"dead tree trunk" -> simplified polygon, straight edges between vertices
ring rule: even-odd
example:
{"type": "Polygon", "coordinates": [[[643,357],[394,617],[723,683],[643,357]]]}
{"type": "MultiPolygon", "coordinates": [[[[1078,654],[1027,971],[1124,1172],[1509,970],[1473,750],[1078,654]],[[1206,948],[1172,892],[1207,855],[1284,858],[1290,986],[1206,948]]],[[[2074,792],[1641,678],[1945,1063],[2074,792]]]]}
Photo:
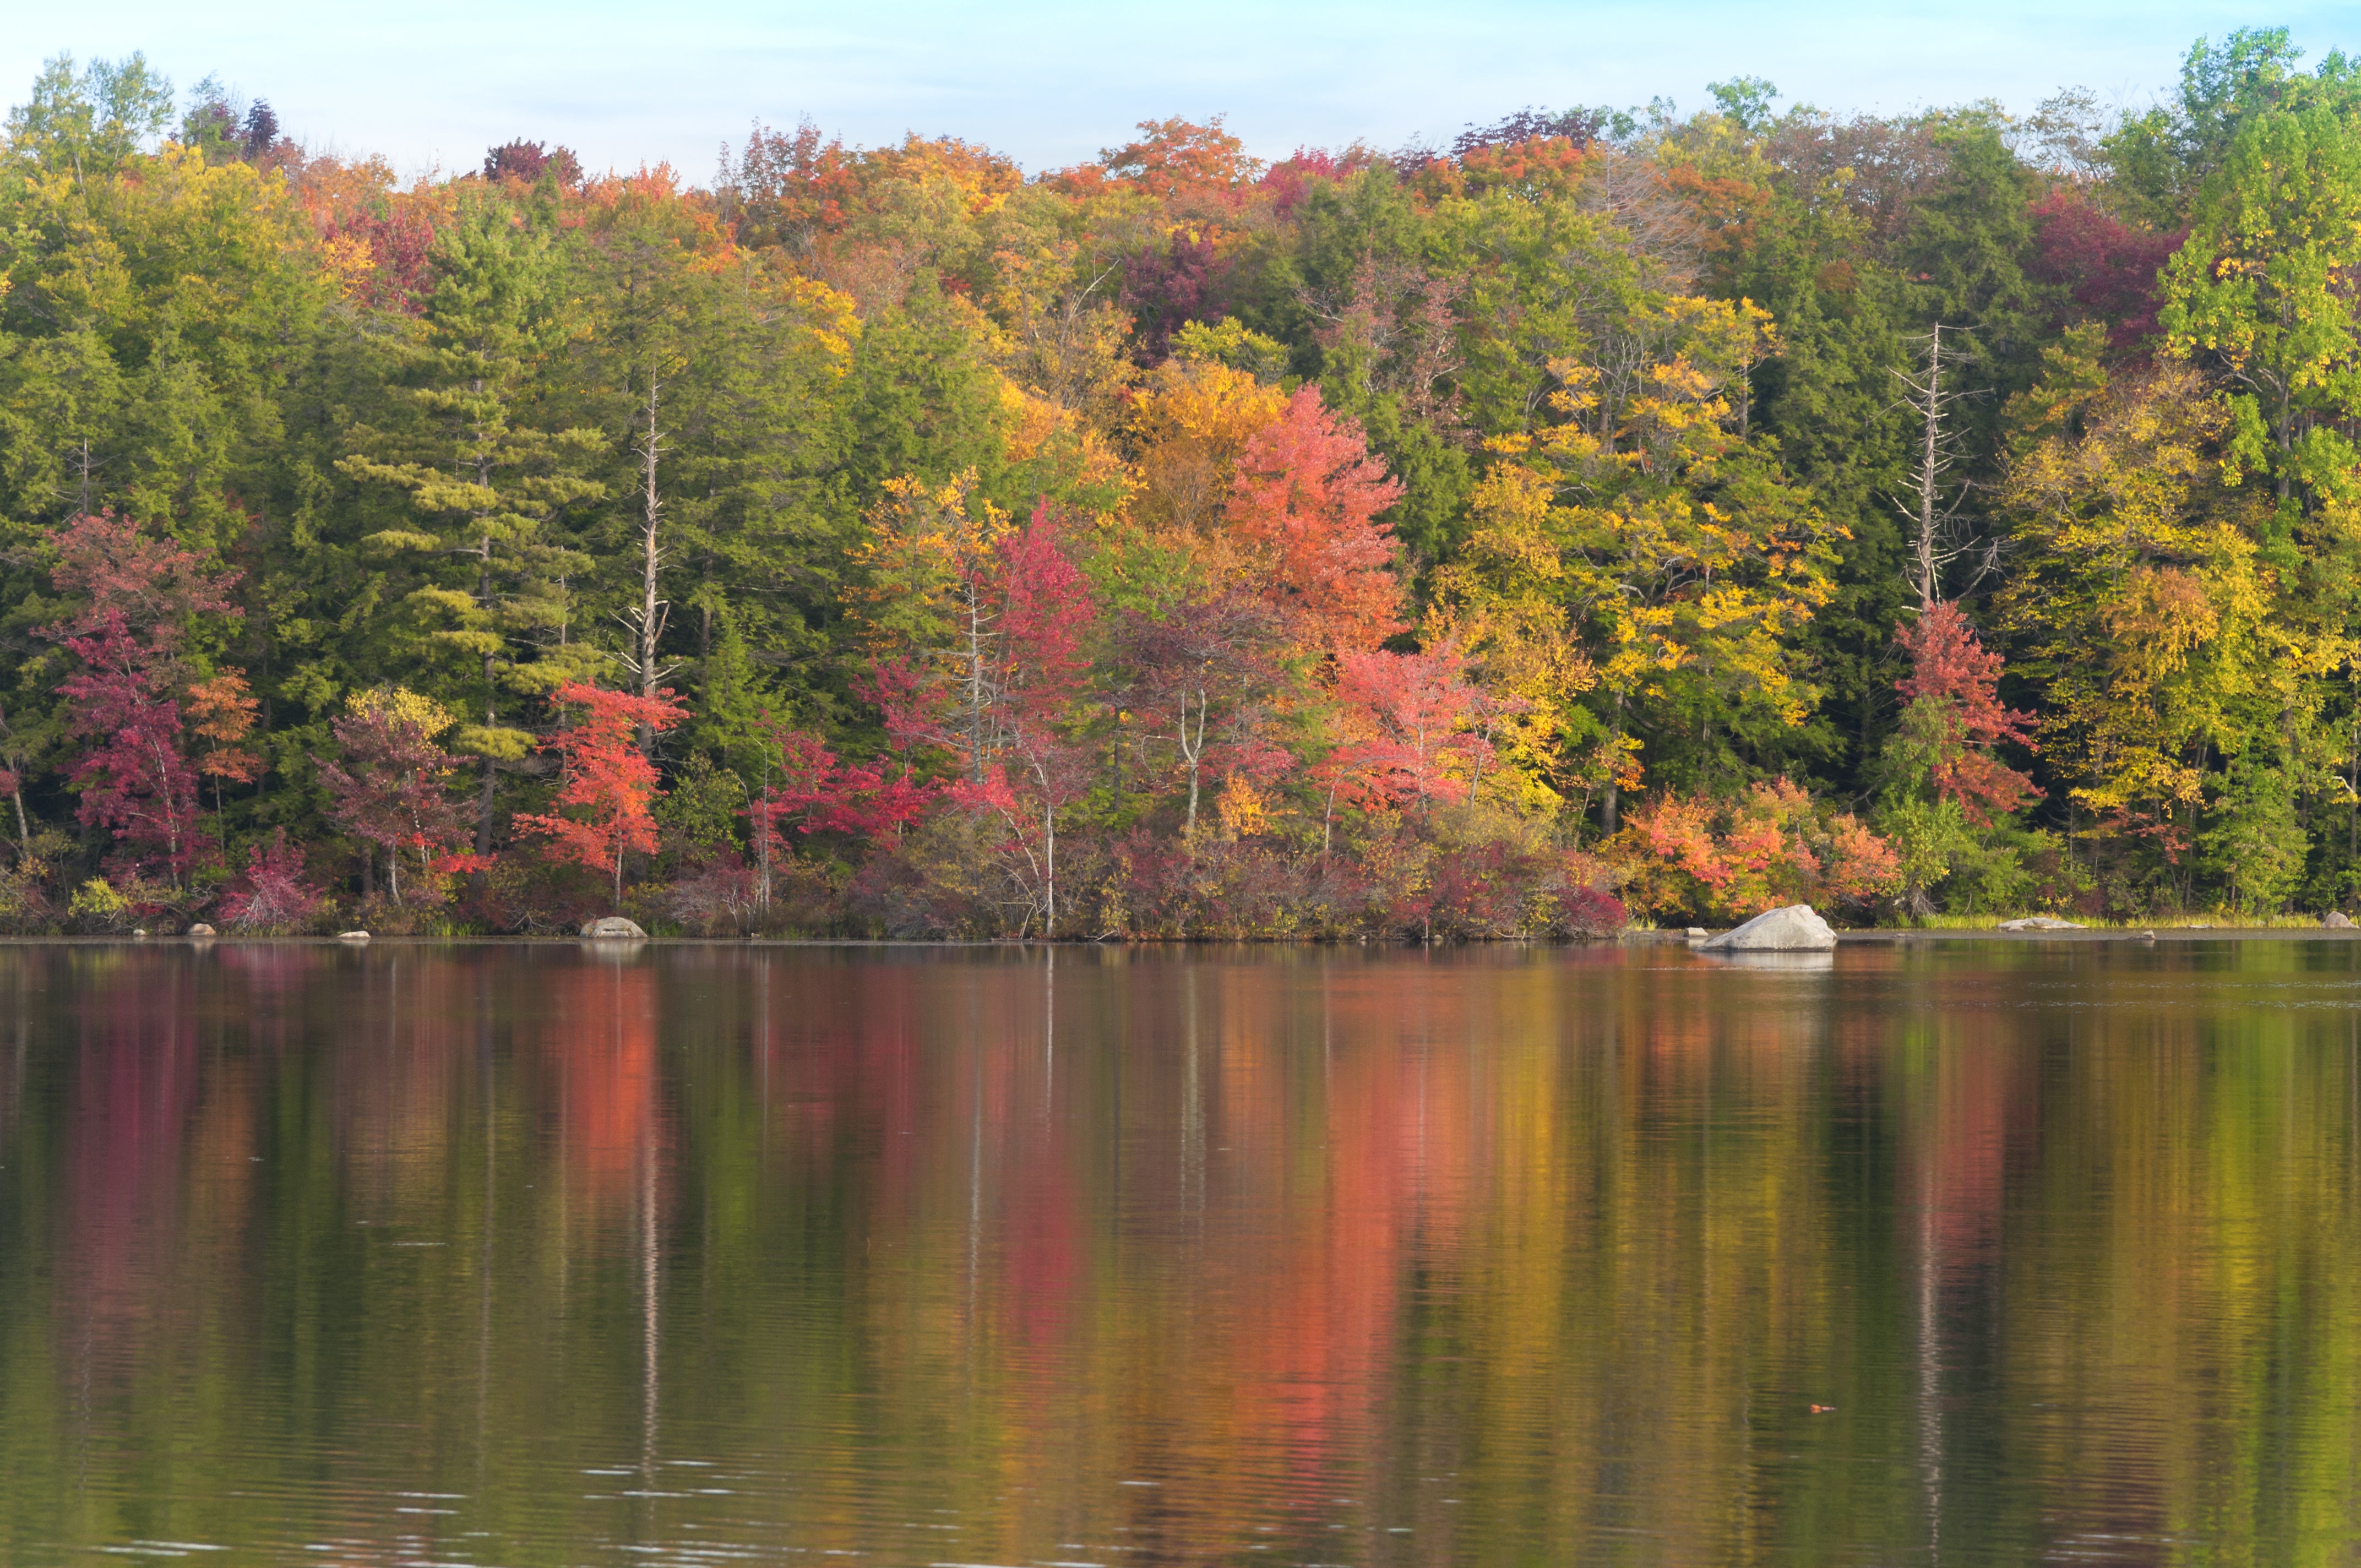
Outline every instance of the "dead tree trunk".
{"type": "MultiPolygon", "coordinates": [[[[663,553],[660,533],[662,505],[657,480],[661,449],[659,422],[659,384],[652,378],[648,389],[645,438],[642,448],[642,594],[640,604],[631,614],[635,644],[633,663],[641,697],[653,698],[664,672],[659,666],[659,643],[668,623],[669,605],[659,594],[663,553]]],[[[654,731],[644,720],[638,726],[637,740],[643,755],[653,752],[654,731]]]]}

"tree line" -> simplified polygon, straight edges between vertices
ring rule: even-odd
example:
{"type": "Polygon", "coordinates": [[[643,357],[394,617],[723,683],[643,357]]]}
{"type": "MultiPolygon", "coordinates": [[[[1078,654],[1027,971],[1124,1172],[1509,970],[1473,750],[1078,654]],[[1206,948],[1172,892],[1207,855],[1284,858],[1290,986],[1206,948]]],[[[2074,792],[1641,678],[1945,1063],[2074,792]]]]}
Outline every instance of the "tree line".
{"type": "Polygon", "coordinates": [[[2361,71],[2335,53],[2310,67],[2282,29],[2193,46],[2176,90],[2133,112],[2070,90],[2022,116],[1988,103],[1881,118],[1786,104],[1761,80],[1717,84],[1709,109],[1520,111],[1440,145],[1252,155],[1220,122],[1152,121],[1090,163],[1038,172],[952,136],[873,148],[759,126],[701,188],[662,167],[594,176],[567,149],[518,139],[467,171],[401,181],[383,160],[314,154],[211,81],[182,97],[139,60],[46,67],[0,148],[1,927],[104,931],[201,920],[249,930],[555,930],[613,909],[675,932],[1435,938],[1598,934],[1640,916],[1722,921],[1802,898],[1864,922],[2048,909],[2092,916],[2320,910],[2352,902],[2361,875],[2361,71]]]}

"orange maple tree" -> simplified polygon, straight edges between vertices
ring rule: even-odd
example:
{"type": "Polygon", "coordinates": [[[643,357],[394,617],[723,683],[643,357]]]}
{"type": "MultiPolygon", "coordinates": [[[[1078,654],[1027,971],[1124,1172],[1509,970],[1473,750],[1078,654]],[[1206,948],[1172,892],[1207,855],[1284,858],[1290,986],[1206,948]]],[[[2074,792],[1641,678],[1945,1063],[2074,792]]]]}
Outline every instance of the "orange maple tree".
{"type": "Polygon", "coordinates": [[[651,803],[659,793],[657,773],[635,743],[640,726],[662,732],[688,716],[669,687],[648,698],[606,690],[578,681],[558,686],[555,699],[585,710],[582,719],[542,742],[541,749],[558,752],[562,761],[561,782],[550,814],[520,814],[514,820],[519,830],[548,839],[551,857],[612,872],[615,903],[620,908],[623,860],[627,852],[653,853],[659,845],[651,803]]]}
{"type": "Polygon", "coordinates": [[[225,782],[251,783],[262,776],[263,761],[243,745],[255,727],[259,703],[251,694],[245,673],[232,667],[210,678],[192,683],[188,689],[187,713],[191,731],[205,745],[193,760],[198,772],[214,780],[216,817],[226,858],[226,823],[223,814],[223,791],[225,782]]]}
{"type": "Polygon", "coordinates": [[[1372,648],[1400,629],[1400,586],[1393,571],[1394,548],[1389,525],[1374,519],[1401,496],[1402,488],[1367,448],[1356,421],[1327,411],[1314,389],[1295,392],[1279,419],[1249,440],[1236,466],[1225,514],[1231,533],[1259,558],[1262,590],[1297,629],[1296,641],[1311,649],[1372,648]]]}

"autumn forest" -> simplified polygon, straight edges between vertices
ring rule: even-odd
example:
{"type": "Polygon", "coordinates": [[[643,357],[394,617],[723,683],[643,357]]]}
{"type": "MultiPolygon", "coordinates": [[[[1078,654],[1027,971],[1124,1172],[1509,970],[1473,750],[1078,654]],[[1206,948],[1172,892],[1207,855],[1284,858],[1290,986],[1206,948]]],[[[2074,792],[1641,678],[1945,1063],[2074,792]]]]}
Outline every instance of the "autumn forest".
{"type": "Polygon", "coordinates": [[[673,935],[1438,940],[1600,937],[1632,923],[1723,924],[1799,900],[1845,924],[2317,916],[2361,897],[2361,64],[2256,29],[2192,46],[2179,81],[2128,109],[2070,89],[2026,113],[1982,103],[1881,118],[1786,103],[1766,81],[1719,83],[1707,109],[1521,108],[1441,145],[1249,150],[1215,118],[1148,120],[1091,163],[1038,171],[951,134],[862,148],[813,126],[756,126],[706,171],[598,172],[528,131],[467,170],[414,177],[283,137],[266,100],[168,83],[141,60],[51,62],[5,123],[0,206],[0,932],[557,933],[613,912],[673,935]]]}

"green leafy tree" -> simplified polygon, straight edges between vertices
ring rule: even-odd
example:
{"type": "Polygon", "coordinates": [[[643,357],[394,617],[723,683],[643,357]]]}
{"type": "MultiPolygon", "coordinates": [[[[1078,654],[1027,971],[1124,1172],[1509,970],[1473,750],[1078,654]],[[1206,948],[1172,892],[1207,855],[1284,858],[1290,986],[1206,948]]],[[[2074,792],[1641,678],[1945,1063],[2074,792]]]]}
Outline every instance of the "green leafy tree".
{"type": "Polygon", "coordinates": [[[77,74],[71,55],[60,54],[45,62],[27,101],[11,110],[5,123],[7,159],[18,168],[50,175],[69,175],[76,184],[115,172],[145,150],[171,124],[173,95],[170,80],[151,71],[141,52],[117,61],[95,60],[77,74]]]}
{"type": "Polygon", "coordinates": [[[2355,85],[2352,66],[2333,52],[2313,76],[2296,70],[2302,54],[2285,27],[2234,29],[2218,44],[2201,37],[2184,57],[2178,93],[2170,100],[2137,115],[2126,115],[2103,143],[2103,159],[2112,176],[2107,196],[2130,217],[2162,231],[2177,226],[2246,124],[2258,114],[2323,97],[2342,98],[2355,85]]]}
{"type": "Polygon", "coordinates": [[[489,199],[473,199],[435,243],[435,285],[424,303],[415,337],[400,349],[412,377],[407,420],[354,431],[355,454],[337,465],[349,477],[403,491],[418,526],[379,529],[367,542],[379,554],[404,559],[412,585],[402,598],[412,656],[463,708],[483,716],[456,731],[453,749],[482,759],[477,851],[489,849],[497,764],[524,758],[533,737],[503,715],[502,698],[538,698],[610,663],[577,624],[578,585],[594,567],[561,523],[567,512],[601,499],[605,488],[587,472],[608,443],[601,430],[538,421],[539,373],[566,334],[546,225],[539,214],[489,199]]]}
{"type": "Polygon", "coordinates": [[[622,656],[642,696],[676,668],[699,683],[723,622],[785,670],[826,673],[824,630],[833,617],[844,545],[830,477],[847,455],[846,391],[861,329],[851,300],[825,285],[793,275],[775,252],[766,257],[736,250],[676,201],[629,192],[580,236],[574,265],[593,323],[566,368],[587,413],[609,433],[605,483],[613,500],[590,537],[609,565],[602,576],[611,619],[628,629],[622,656]]]}
{"type": "Polygon", "coordinates": [[[2184,357],[2203,354],[2244,389],[2233,397],[2232,461],[2273,481],[2282,502],[2294,496],[2356,500],[2356,445],[2344,427],[2361,408],[2361,336],[2351,305],[2361,279],[2361,136],[2338,114],[2318,104],[2257,115],[2241,126],[2224,163],[2201,190],[2190,238],[2166,267],[2162,321],[2170,351],[2184,357]]]}

